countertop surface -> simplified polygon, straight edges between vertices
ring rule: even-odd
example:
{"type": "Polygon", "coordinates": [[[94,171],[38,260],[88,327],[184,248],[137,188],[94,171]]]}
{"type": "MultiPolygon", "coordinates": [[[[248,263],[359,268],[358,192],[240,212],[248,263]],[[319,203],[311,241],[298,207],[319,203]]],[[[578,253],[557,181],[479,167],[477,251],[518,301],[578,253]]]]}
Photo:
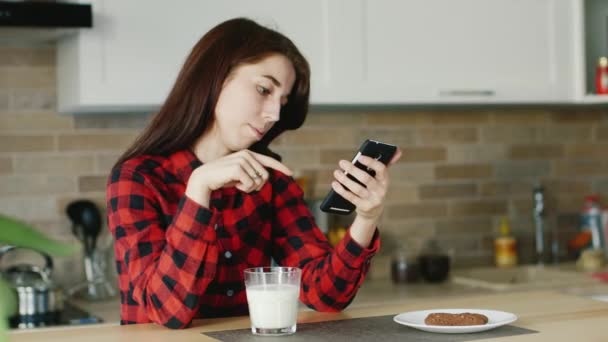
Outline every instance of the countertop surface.
{"type": "MultiPolygon", "coordinates": [[[[532,322],[549,325],[549,321],[542,321],[543,314],[552,317],[556,315],[571,323],[576,323],[573,327],[593,326],[596,319],[603,317],[603,325],[608,324],[605,310],[608,306],[606,302],[591,300],[591,296],[599,296],[608,299],[608,282],[590,281],[589,275],[581,274],[581,282],[562,287],[552,284],[548,287],[515,291],[500,291],[461,284],[451,281],[435,284],[422,282],[403,284],[395,284],[390,280],[387,267],[377,267],[369,274],[350,306],[342,314],[326,314],[316,313],[301,304],[300,322],[310,322],[331,319],[343,319],[391,314],[412,310],[445,307],[456,307],[483,308],[510,311],[524,318],[529,316],[533,318],[532,322]],[[572,318],[568,318],[567,313],[574,313],[588,304],[591,312],[584,311],[572,318]],[[513,307],[512,298],[531,304],[513,307]],[[597,308],[601,313],[597,318],[591,313],[597,308]],[[548,302],[557,299],[564,307],[548,302]],[[546,299],[539,300],[539,296],[546,299]]],[[[143,331],[150,330],[159,333],[160,339],[152,338],[151,341],[160,341],[176,335],[190,336],[193,329],[213,329],[217,330],[248,327],[248,317],[217,320],[198,320],[194,328],[183,331],[173,331],[174,335],[166,335],[165,328],[154,325],[119,327],[119,297],[107,300],[98,302],[89,302],[82,300],[72,300],[73,304],[103,319],[105,323],[99,324],[65,327],[39,328],[31,330],[13,331],[11,341],[70,340],[72,335],[81,337],[93,333],[105,336],[109,340],[127,340],[128,336],[148,338],[143,331]],[[208,328],[208,321],[213,323],[208,328]],[[215,328],[216,322],[220,328],[215,328]]],[[[534,329],[534,325],[520,325],[521,319],[515,325],[525,328],[534,329]]],[[[195,333],[197,340],[202,341],[206,336],[195,333]]],[[[381,261],[379,265],[388,265],[387,261],[381,261]]],[[[519,336],[517,340],[525,341],[524,336],[519,336]]],[[[569,265],[559,267],[568,269],[569,265]]]]}
{"type": "MultiPolygon", "coordinates": [[[[439,298],[477,294],[501,293],[517,291],[517,286],[505,291],[498,292],[491,289],[466,285],[449,280],[442,283],[430,283],[421,281],[414,283],[396,284],[391,281],[388,267],[390,259],[376,256],[374,260],[372,269],[365,280],[349,308],[356,308],[384,304],[406,303],[416,299],[439,298]]],[[[589,297],[595,295],[608,296],[608,282],[593,281],[589,274],[579,272],[580,280],[564,285],[547,283],[524,287],[521,289],[530,290],[541,290],[548,289],[576,295],[589,297]]],[[[118,322],[120,318],[119,307],[119,298],[115,297],[105,301],[93,302],[82,300],[72,300],[73,304],[101,318],[107,323],[118,322]]],[[[574,263],[546,267],[552,269],[566,270],[575,272],[574,263]]],[[[528,267],[531,265],[524,265],[519,267],[528,267]]],[[[608,273],[608,267],[603,270],[608,273]]],[[[301,305],[302,310],[307,308],[301,305]]],[[[458,274],[459,270],[452,272],[458,274]]]]}
{"type": "MultiPolygon", "coordinates": [[[[451,296],[443,297],[412,298],[404,302],[389,304],[380,304],[350,308],[340,313],[321,313],[305,310],[299,313],[298,320],[299,324],[308,323],[397,314],[401,312],[438,308],[477,308],[507,311],[516,314],[519,318],[512,326],[538,331],[537,333],[497,338],[489,338],[480,341],[606,341],[606,327],[608,323],[608,303],[598,301],[570,294],[566,294],[555,291],[521,291],[517,292],[451,296]]],[[[230,318],[199,320],[194,321],[192,327],[184,330],[172,330],[153,324],[144,324],[125,326],[114,324],[74,327],[41,329],[30,331],[14,331],[10,333],[10,342],[37,341],[135,341],[142,340],[147,342],[166,341],[215,341],[210,337],[200,333],[206,332],[249,328],[249,320],[247,316],[230,318]]],[[[382,339],[383,333],[382,329],[368,332],[382,339]]],[[[327,331],[328,340],[332,338],[332,331],[327,331]]]]}
{"type": "MultiPolygon", "coordinates": [[[[395,284],[389,279],[384,276],[380,277],[370,277],[364,281],[355,298],[348,308],[354,308],[370,306],[382,304],[392,304],[400,302],[406,302],[414,299],[440,297],[460,296],[469,294],[490,293],[490,290],[480,289],[452,283],[448,281],[443,283],[433,284],[425,283],[421,282],[412,284],[395,284]]],[[[80,300],[72,300],[71,303],[101,318],[107,323],[114,323],[119,321],[120,317],[119,308],[120,304],[118,296],[107,300],[95,302],[80,300]]],[[[307,310],[307,306],[301,305],[301,310],[307,310]]]]}

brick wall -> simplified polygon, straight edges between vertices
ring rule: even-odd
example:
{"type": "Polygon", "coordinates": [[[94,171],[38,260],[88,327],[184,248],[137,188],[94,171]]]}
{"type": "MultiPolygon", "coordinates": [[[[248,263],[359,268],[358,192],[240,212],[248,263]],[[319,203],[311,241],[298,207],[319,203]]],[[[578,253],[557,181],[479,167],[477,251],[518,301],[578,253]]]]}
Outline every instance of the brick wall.
{"type": "MultiPolygon", "coordinates": [[[[285,134],[274,145],[275,150],[282,154],[287,165],[314,181],[314,185],[307,194],[310,198],[321,197],[327,192],[338,158],[350,159],[356,146],[367,136],[400,145],[404,152],[403,161],[391,169],[392,182],[382,226],[385,254],[402,245],[415,254],[426,239],[436,236],[446,248],[453,249],[457,265],[490,265],[493,259],[492,243],[500,216],[509,216],[518,239],[522,261],[530,261],[533,254],[533,233],[531,192],[534,184],[540,181],[546,188],[550,228],[558,226],[561,242],[572,236],[584,195],[595,192],[608,197],[608,111],[584,107],[556,108],[528,108],[413,110],[378,111],[312,112],[302,129],[285,134]]],[[[56,114],[54,47],[8,48],[0,48],[0,211],[26,220],[58,239],[73,240],[68,219],[64,213],[66,204],[73,199],[89,198],[104,206],[104,186],[109,167],[147,122],[147,117],[140,115],[69,116],[56,114]]],[[[105,234],[101,246],[109,246],[111,239],[105,234]]],[[[65,260],[63,265],[78,265],[78,261],[65,260]]]]}

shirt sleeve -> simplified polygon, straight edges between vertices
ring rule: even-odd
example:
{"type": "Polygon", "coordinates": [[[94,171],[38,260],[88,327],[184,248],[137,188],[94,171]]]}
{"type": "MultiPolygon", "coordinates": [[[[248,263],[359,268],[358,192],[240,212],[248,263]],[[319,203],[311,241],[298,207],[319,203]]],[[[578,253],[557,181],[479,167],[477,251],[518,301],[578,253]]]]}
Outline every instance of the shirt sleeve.
{"type": "Polygon", "coordinates": [[[281,265],[300,267],[302,271],[301,291],[300,296],[301,301],[309,307],[318,311],[339,311],[347,307],[353,299],[369,268],[369,262],[378,250],[380,245],[377,228],[369,247],[359,245],[351,236],[349,230],[341,242],[332,249],[324,235],[316,225],[303,199],[302,191],[293,179],[275,171],[276,178],[273,182],[273,203],[275,211],[275,216],[273,224],[273,257],[281,265]]]}
{"type": "Polygon", "coordinates": [[[107,187],[108,209],[108,225],[115,239],[115,248],[117,264],[123,264],[126,270],[119,269],[119,282],[122,290],[129,291],[137,305],[144,306],[149,320],[173,329],[188,327],[197,312],[200,298],[215,275],[218,258],[218,250],[214,226],[216,216],[213,211],[203,207],[185,196],[180,200],[177,211],[172,218],[166,218],[161,211],[158,197],[161,193],[150,178],[140,172],[121,167],[114,170],[110,176],[107,187]]]}

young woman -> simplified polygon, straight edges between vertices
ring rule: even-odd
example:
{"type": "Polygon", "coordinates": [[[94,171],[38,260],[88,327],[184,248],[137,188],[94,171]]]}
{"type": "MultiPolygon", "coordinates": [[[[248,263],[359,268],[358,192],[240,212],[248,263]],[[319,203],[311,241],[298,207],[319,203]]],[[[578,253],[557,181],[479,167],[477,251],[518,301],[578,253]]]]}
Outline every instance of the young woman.
{"type": "Polygon", "coordinates": [[[317,227],[303,200],[302,191],[291,177],[292,173],[268,147],[269,143],[284,131],[298,128],[303,124],[308,109],[310,72],[306,60],[287,37],[247,19],[238,18],[224,22],[212,29],[194,46],[163,106],[142,134],[117,162],[108,178],[107,195],[109,227],[115,239],[115,250],[121,297],[121,324],[153,322],[172,328],[185,328],[194,319],[248,314],[243,275],[244,268],[270,265],[271,257],[280,265],[301,267],[303,271],[300,299],[311,308],[322,311],[339,311],[351,302],[367,271],[369,260],[380,247],[376,224],[381,214],[389,176],[385,165],[368,157],[359,160],[376,171],[376,177],[371,177],[347,161],[340,161],[332,187],[357,206],[357,215],[345,238],[333,250],[317,227]],[[367,186],[362,187],[345,176],[347,171],[367,186]]]}

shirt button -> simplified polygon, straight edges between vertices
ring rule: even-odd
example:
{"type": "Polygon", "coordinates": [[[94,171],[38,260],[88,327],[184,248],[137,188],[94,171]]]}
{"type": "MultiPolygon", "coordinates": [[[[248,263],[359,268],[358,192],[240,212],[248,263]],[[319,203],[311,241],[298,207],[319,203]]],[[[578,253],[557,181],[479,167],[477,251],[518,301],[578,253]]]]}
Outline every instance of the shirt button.
{"type": "Polygon", "coordinates": [[[226,259],[230,259],[232,257],[232,253],[230,251],[226,251],[224,254],[224,255],[226,259]]]}
{"type": "Polygon", "coordinates": [[[230,289],[225,293],[228,294],[226,295],[230,297],[234,295],[234,291],[231,289],[230,289]]]}
{"type": "Polygon", "coordinates": [[[217,222],[214,226],[214,230],[217,230],[218,226],[217,222]]]}

